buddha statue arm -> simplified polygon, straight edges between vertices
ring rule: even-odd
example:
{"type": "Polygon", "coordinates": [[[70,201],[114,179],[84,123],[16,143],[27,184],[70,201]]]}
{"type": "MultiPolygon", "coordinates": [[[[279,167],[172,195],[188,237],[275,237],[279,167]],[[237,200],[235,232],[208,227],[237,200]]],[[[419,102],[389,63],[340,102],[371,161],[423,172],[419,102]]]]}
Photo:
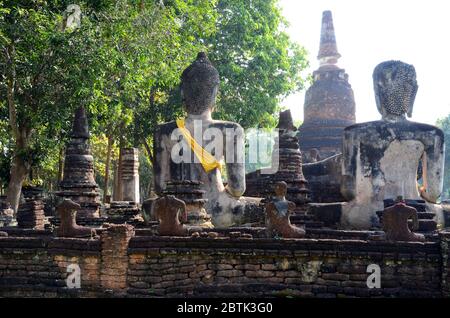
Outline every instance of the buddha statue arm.
{"type": "Polygon", "coordinates": [[[290,201],[288,201],[288,216],[292,214],[295,210],[296,208],[296,204],[294,202],[290,201]]]}
{"type": "Polygon", "coordinates": [[[177,207],[179,210],[181,214],[181,222],[183,223],[187,223],[188,221],[187,216],[188,218],[185,202],[181,200],[177,200],[177,207]]]}
{"type": "Polygon", "coordinates": [[[162,133],[161,133],[160,129],[157,129],[154,135],[153,143],[154,153],[153,172],[154,170],[154,180],[155,192],[159,195],[161,195],[166,186],[166,183],[168,180],[170,165],[170,153],[167,148],[164,142],[162,133]]]}
{"type": "Polygon", "coordinates": [[[355,145],[355,141],[356,135],[353,131],[349,130],[345,130],[344,132],[342,164],[341,189],[341,194],[349,201],[354,199],[356,195],[355,192],[356,162],[357,158],[357,154],[355,145]]]}
{"type": "Polygon", "coordinates": [[[443,185],[444,157],[444,148],[445,146],[443,140],[439,140],[430,147],[426,149],[423,158],[423,187],[420,192],[422,197],[426,200],[432,203],[436,203],[442,191],[443,185]]]}
{"type": "Polygon", "coordinates": [[[417,230],[419,227],[419,223],[418,218],[417,211],[414,210],[412,211],[410,216],[413,222],[412,230],[417,230]]]}
{"type": "Polygon", "coordinates": [[[234,158],[230,158],[226,156],[226,162],[227,176],[228,180],[227,185],[225,189],[232,197],[238,198],[244,194],[245,190],[245,166],[244,133],[242,127],[238,126],[235,130],[235,136],[233,146],[234,149],[233,154],[234,158]]]}
{"type": "Polygon", "coordinates": [[[160,204],[161,200],[163,200],[164,199],[160,198],[156,200],[153,206],[154,216],[156,221],[157,220],[159,222],[161,221],[160,214],[160,209],[161,211],[160,204]]]}

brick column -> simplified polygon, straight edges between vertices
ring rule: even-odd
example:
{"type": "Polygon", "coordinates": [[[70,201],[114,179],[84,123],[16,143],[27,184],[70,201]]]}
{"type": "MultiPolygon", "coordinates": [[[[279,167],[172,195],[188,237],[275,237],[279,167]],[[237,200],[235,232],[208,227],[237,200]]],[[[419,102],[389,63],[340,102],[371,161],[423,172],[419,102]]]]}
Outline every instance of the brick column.
{"type": "Polygon", "coordinates": [[[135,234],[134,228],[130,225],[126,224],[109,224],[107,223],[103,225],[107,230],[101,233],[101,242],[102,246],[101,257],[102,261],[101,268],[101,275],[100,279],[102,288],[112,290],[117,293],[125,293],[127,285],[128,255],[128,245],[130,240],[135,234]]]}
{"type": "Polygon", "coordinates": [[[121,151],[122,161],[120,177],[121,179],[121,200],[126,201],[130,201],[134,202],[139,203],[140,199],[139,190],[139,149],[135,148],[122,148],[121,151]]]}

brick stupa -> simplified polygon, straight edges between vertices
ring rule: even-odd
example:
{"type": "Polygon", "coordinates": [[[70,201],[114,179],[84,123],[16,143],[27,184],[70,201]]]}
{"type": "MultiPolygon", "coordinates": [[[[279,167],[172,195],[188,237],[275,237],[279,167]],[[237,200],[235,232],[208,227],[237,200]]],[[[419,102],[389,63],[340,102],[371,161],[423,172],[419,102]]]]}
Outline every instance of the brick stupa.
{"type": "Polygon", "coordinates": [[[89,141],[90,136],[89,132],[88,123],[85,111],[83,107],[79,107],[76,111],[71,135],[71,139],[67,145],[65,157],[64,174],[60,187],[61,191],[58,192],[58,195],[64,198],[69,199],[77,203],[81,206],[77,213],[77,218],[95,218],[99,217],[100,198],[99,197],[98,186],[94,178],[94,163],[90,148],[89,141]]]}
{"type": "Polygon", "coordinates": [[[348,81],[348,76],[345,71],[337,66],[338,59],[341,57],[337,48],[332,16],[331,11],[323,11],[319,54],[318,58],[320,66],[313,74],[313,85],[306,91],[304,106],[304,122],[299,128],[299,135],[300,147],[303,153],[304,162],[311,162],[329,157],[342,152],[342,138],[344,128],[355,123],[355,104],[353,91],[348,81]]]}
{"type": "Polygon", "coordinates": [[[277,182],[282,181],[287,182],[287,191],[286,198],[291,201],[297,204],[296,211],[298,213],[306,212],[306,204],[310,202],[310,192],[307,188],[308,183],[303,174],[302,169],[302,154],[299,148],[298,140],[290,111],[286,111],[280,112],[279,123],[277,127],[279,133],[275,141],[274,149],[272,153],[272,164],[273,174],[261,174],[260,170],[247,174],[246,178],[247,180],[246,186],[247,190],[246,194],[249,196],[255,196],[269,199],[273,196],[274,186],[277,182]]]}

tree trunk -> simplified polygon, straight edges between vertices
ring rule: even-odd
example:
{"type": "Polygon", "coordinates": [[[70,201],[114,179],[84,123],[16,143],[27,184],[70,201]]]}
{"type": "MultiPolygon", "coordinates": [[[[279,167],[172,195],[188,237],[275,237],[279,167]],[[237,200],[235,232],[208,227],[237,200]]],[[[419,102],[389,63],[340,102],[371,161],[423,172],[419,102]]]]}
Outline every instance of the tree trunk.
{"type": "Polygon", "coordinates": [[[108,186],[109,181],[110,169],[111,157],[111,153],[113,141],[113,139],[111,135],[109,135],[108,138],[107,151],[107,155],[105,167],[104,186],[104,193],[103,202],[106,202],[106,199],[108,195],[109,185],[108,186]]]}
{"type": "Polygon", "coordinates": [[[16,215],[18,209],[20,198],[21,193],[22,185],[27,176],[29,172],[27,165],[21,157],[15,154],[11,164],[10,175],[10,180],[8,186],[7,197],[7,201],[11,206],[11,207],[16,215]]]}
{"type": "Polygon", "coordinates": [[[64,161],[64,148],[65,147],[61,146],[59,154],[58,165],[58,178],[57,182],[59,186],[59,184],[63,179],[64,161]]]}

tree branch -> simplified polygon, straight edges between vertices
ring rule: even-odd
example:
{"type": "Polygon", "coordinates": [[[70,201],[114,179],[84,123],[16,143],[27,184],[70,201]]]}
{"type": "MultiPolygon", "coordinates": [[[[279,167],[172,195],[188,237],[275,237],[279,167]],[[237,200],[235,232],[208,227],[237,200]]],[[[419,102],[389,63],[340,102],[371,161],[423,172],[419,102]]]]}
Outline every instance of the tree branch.
{"type": "Polygon", "coordinates": [[[152,151],[145,138],[142,138],[142,141],[144,146],[146,150],[150,160],[152,164],[153,167],[154,164],[154,158],[152,152],[152,151]]]}

